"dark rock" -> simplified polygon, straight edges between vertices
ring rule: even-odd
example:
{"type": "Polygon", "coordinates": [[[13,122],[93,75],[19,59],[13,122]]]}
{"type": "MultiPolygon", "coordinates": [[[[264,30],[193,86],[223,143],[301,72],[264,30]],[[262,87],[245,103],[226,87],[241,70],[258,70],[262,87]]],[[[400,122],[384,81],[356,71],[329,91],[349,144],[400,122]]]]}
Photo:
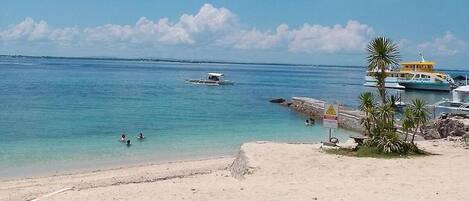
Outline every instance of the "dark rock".
{"type": "Polygon", "coordinates": [[[282,98],[278,98],[270,100],[271,103],[284,103],[286,100],[282,98]]]}
{"type": "Polygon", "coordinates": [[[289,107],[293,104],[292,103],[287,101],[285,101],[283,102],[279,104],[283,106],[289,107]]]}
{"type": "Polygon", "coordinates": [[[469,116],[465,115],[458,115],[442,113],[434,122],[430,122],[422,128],[422,133],[425,139],[429,140],[432,139],[437,139],[448,138],[448,136],[455,137],[459,137],[467,135],[469,129],[468,125],[464,125],[462,119],[468,119],[469,116]]]}

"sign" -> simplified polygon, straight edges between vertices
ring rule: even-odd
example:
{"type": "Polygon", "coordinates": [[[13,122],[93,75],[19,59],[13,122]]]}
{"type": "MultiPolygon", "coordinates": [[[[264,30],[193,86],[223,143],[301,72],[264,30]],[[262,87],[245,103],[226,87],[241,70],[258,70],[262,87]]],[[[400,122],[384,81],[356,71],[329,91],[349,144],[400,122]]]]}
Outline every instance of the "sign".
{"type": "Polygon", "coordinates": [[[325,103],[324,106],[323,126],[329,128],[338,128],[338,116],[339,112],[338,109],[338,105],[336,104],[325,103]]]}

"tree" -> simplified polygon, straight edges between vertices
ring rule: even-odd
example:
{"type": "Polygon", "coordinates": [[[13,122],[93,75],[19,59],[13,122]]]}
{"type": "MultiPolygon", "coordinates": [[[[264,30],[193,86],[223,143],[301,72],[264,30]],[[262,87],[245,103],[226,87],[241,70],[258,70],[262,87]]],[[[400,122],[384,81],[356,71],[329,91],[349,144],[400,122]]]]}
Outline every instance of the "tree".
{"type": "Polygon", "coordinates": [[[400,55],[397,44],[391,40],[387,38],[383,37],[377,37],[370,42],[367,47],[367,52],[368,54],[367,59],[368,65],[368,69],[374,76],[377,81],[377,87],[380,95],[381,101],[383,105],[387,102],[386,99],[385,83],[385,79],[387,76],[386,71],[391,67],[398,65],[400,60],[400,55]]]}
{"type": "Polygon", "coordinates": [[[421,126],[425,125],[428,120],[429,117],[428,116],[429,113],[425,107],[425,103],[422,99],[418,98],[412,100],[412,104],[408,107],[410,107],[409,111],[410,110],[414,118],[413,117],[414,125],[414,130],[411,142],[413,145],[415,136],[420,128],[421,128],[421,126]]]}
{"type": "Polygon", "coordinates": [[[402,127],[404,134],[405,132],[405,137],[404,141],[406,141],[407,143],[409,131],[412,131],[415,126],[414,116],[410,107],[407,107],[404,112],[402,120],[402,127]]]}
{"type": "Polygon", "coordinates": [[[359,97],[360,103],[359,109],[365,114],[365,117],[361,119],[361,123],[365,129],[367,135],[371,137],[373,133],[372,134],[372,129],[374,121],[374,115],[376,112],[375,107],[376,109],[375,102],[375,96],[370,92],[364,92],[366,93],[362,93],[359,97]]]}

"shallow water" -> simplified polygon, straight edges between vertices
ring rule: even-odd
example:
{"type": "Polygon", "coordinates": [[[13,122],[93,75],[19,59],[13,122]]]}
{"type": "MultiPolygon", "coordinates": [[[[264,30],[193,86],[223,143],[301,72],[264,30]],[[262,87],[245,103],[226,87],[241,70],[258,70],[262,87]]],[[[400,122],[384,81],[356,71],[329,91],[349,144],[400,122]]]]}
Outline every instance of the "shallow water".
{"type": "MultiPolygon", "coordinates": [[[[4,58],[0,63],[0,136],[3,140],[0,149],[0,177],[25,176],[47,171],[51,172],[86,167],[98,167],[110,164],[125,164],[144,161],[162,161],[236,153],[241,143],[256,140],[267,140],[287,142],[318,142],[327,138],[328,130],[320,126],[306,127],[303,123],[304,117],[285,108],[268,102],[273,97],[307,96],[341,103],[353,107],[357,106],[357,97],[362,91],[374,89],[362,87],[365,68],[353,67],[329,67],[274,65],[200,64],[129,61],[117,60],[30,58],[4,58]],[[237,84],[230,86],[206,86],[186,84],[183,79],[203,77],[206,72],[222,72],[237,84]],[[131,138],[133,145],[128,147],[117,141],[123,131],[131,138]],[[134,139],[138,132],[143,132],[147,138],[143,141],[134,139]]],[[[444,97],[449,97],[449,93],[409,91],[402,94],[405,99],[421,95],[429,102],[435,102],[444,97]]],[[[333,133],[344,141],[352,133],[339,129],[333,133]]]]}

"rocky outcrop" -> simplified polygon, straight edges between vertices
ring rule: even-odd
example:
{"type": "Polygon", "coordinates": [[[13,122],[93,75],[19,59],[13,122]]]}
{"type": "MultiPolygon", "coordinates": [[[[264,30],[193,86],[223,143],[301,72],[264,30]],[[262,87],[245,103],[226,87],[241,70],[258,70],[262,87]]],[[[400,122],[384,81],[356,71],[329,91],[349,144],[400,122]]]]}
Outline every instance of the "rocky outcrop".
{"type": "Polygon", "coordinates": [[[429,140],[430,139],[438,139],[452,137],[456,137],[469,138],[469,115],[453,114],[448,114],[442,113],[435,121],[429,122],[426,126],[422,128],[422,133],[425,139],[429,140]]]}

